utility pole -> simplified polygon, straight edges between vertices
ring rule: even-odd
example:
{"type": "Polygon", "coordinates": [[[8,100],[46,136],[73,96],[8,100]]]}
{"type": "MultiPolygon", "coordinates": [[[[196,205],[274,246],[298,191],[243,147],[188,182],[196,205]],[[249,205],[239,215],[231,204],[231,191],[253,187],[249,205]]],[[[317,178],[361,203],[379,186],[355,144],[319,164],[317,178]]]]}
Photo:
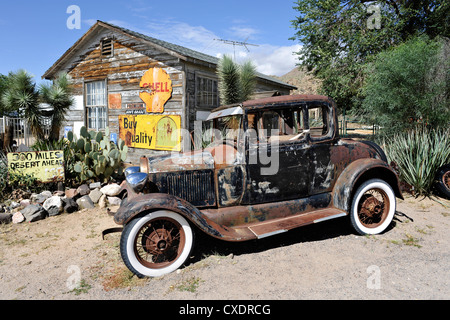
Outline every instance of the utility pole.
{"type": "Polygon", "coordinates": [[[257,47],[260,45],[258,45],[247,43],[248,38],[243,42],[230,40],[218,39],[214,39],[214,40],[222,42],[226,44],[228,44],[233,45],[234,55],[234,60],[236,60],[235,54],[235,50],[236,46],[244,46],[249,53],[250,51],[247,46],[253,46],[257,47]]]}

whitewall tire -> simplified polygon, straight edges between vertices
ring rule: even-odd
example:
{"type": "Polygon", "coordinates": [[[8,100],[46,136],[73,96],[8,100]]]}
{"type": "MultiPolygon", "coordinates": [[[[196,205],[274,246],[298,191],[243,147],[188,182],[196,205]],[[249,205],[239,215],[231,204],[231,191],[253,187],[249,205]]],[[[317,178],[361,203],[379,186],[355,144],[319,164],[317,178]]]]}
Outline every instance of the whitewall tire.
{"type": "Polygon", "coordinates": [[[120,248],[122,258],[127,267],[135,274],[139,277],[159,277],[172,272],[181,267],[189,257],[193,246],[194,236],[193,231],[187,220],[179,214],[169,211],[162,210],[149,213],[145,216],[136,218],[125,226],[121,237],[120,248]]]}
{"type": "Polygon", "coordinates": [[[373,179],[365,182],[359,187],[354,195],[350,211],[350,219],[353,227],[360,235],[374,235],[382,233],[388,228],[392,221],[396,211],[396,198],[393,190],[388,183],[380,179],[373,179]]]}

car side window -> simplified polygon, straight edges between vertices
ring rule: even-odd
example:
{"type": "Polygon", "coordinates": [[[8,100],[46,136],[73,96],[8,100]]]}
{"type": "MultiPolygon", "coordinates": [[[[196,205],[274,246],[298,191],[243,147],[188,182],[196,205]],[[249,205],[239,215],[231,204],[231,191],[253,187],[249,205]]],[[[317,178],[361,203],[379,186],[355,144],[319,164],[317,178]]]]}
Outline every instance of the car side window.
{"type": "Polygon", "coordinates": [[[328,107],[324,105],[320,105],[316,106],[312,106],[308,108],[309,127],[310,131],[311,138],[319,138],[327,136],[329,131],[328,120],[328,107]]]}
{"type": "Polygon", "coordinates": [[[304,139],[305,135],[303,134],[305,129],[303,119],[302,110],[299,106],[298,108],[290,108],[267,111],[262,112],[259,116],[254,116],[249,114],[249,128],[251,128],[250,121],[252,119],[259,118],[255,122],[257,128],[259,140],[264,142],[268,141],[269,142],[276,137],[280,143],[299,141],[304,139]]]}

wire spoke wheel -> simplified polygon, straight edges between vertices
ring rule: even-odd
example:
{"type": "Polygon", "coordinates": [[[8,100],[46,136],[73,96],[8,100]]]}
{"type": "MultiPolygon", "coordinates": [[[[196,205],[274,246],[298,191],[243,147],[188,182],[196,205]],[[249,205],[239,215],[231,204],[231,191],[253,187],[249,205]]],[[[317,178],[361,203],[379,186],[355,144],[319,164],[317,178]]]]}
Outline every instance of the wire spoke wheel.
{"type": "Polygon", "coordinates": [[[138,232],[135,238],[135,253],[139,262],[146,267],[156,269],[165,267],[169,265],[179,257],[185,244],[185,234],[180,224],[175,220],[168,218],[160,218],[157,220],[153,220],[146,223],[138,232]]]}
{"type": "Polygon", "coordinates": [[[449,190],[450,190],[450,170],[446,172],[443,176],[442,180],[445,187],[449,190]]]}
{"type": "Polygon", "coordinates": [[[435,183],[434,185],[436,193],[440,196],[447,199],[450,199],[450,164],[446,164],[439,168],[436,173],[435,179],[435,183]]]}
{"type": "Polygon", "coordinates": [[[120,248],[122,258],[126,266],[135,274],[140,277],[158,277],[172,272],[178,269],[186,262],[193,247],[194,235],[192,228],[186,219],[177,213],[164,210],[160,210],[134,219],[124,227],[121,239],[120,248]]]}
{"type": "Polygon", "coordinates": [[[388,215],[389,209],[389,202],[386,194],[383,190],[379,189],[371,189],[363,194],[358,204],[358,217],[360,221],[365,227],[372,228],[378,227],[380,225],[384,222],[388,215]]]}
{"type": "Polygon", "coordinates": [[[365,235],[370,234],[372,235],[381,233],[388,228],[393,219],[396,208],[396,200],[394,192],[389,184],[380,179],[373,179],[363,183],[356,191],[353,198],[350,213],[350,218],[353,228],[360,234],[365,235]]]}

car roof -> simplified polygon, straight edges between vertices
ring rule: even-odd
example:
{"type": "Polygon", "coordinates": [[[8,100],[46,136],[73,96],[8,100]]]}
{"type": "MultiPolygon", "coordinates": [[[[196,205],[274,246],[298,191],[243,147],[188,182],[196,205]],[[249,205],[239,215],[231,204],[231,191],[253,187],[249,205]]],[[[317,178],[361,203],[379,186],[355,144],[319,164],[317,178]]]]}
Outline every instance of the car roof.
{"type": "Polygon", "coordinates": [[[334,103],[332,99],[326,96],[318,95],[282,95],[284,96],[279,96],[259,99],[251,100],[236,104],[224,106],[215,109],[211,112],[215,113],[226,109],[240,107],[245,110],[264,108],[280,105],[291,104],[295,104],[299,103],[316,101],[319,102],[324,102],[332,104],[334,103]]]}

